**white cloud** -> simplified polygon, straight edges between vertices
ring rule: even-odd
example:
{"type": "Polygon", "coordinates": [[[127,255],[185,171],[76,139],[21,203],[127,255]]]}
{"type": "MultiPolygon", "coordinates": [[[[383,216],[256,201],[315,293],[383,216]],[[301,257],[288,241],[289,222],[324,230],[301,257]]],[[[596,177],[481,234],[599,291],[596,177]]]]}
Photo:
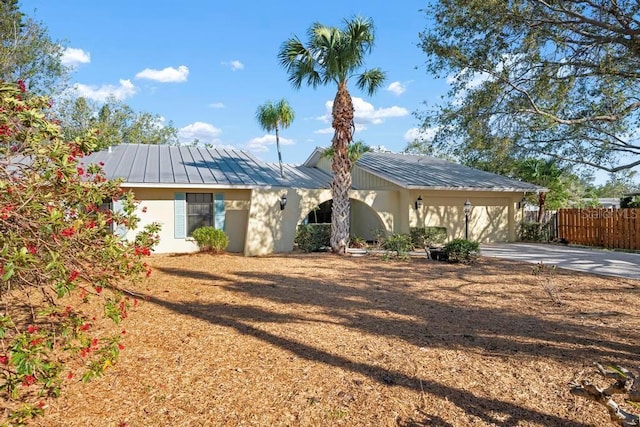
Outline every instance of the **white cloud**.
{"type": "Polygon", "coordinates": [[[417,141],[423,142],[426,141],[431,141],[437,132],[439,128],[426,128],[428,129],[420,128],[411,128],[405,132],[404,136],[404,140],[410,143],[417,141]]]}
{"type": "Polygon", "coordinates": [[[230,67],[232,71],[235,71],[244,69],[244,64],[238,60],[234,60],[227,62],[223,62],[220,64],[230,67]]]}
{"type": "Polygon", "coordinates": [[[178,83],[187,81],[189,70],[187,66],[182,65],[177,68],[167,67],[161,70],[158,70],[147,68],[136,74],[135,78],[142,79],[146,79],[164,83],[174,82],[178,83]]]}
{"type": "MultiPolygon", "coordinates": [[[[312,133],[319,134],[332,134],[336,131],[331,127],[326,127],[328,128],[324,128],[316,130],[312,133]]],[[[355,123],[355,133],[357,133],[366,130],[367,128],[368,127],[363,124],[359,123],[355,123]]]]}
{"type": "Polygon", "coordinates": [[[391,83],[390,83],[386,89],[386,90],[391,92],[398,96],[405,92],[406,90],[406,85],[402,83],[399,81],[395,81],[391,83]]]}
{"type": "Polygon", "coordinates": [[[208,106],[211,108],[217,109],[221,109],[226,107],[224,103],[220,102],[213,102],[215,103],[210,103],[208,106]]]}
{"type": "MultiPolygon", "coordinates": [[[[353,97],[352,100],[354,107],[354,121],[356,125],[356,131],[366,129],[366,125],[373,124],[375,125],[383,123],[385,119],[397,117],[403,117],[409,115],[409,111],[403,107],[394,106],[386,108],[380,108],[376,109],[372,104],[365,101],[361,98],[357,97],[353,97]],[[357,129],[359,125],[361,129],[357,129]]],[[[331,118],[331,114],[333,105],[333,101],[331,100],[326,102],[326,114],[318,118],[325,122],[329,122],[331,118]]]]}
{"type": "Polygon", "coordinates": [[[68,66],[75,67],[81,64],[86,64],[91,62],[90,53],[78,48],[74,48],[66,47],[62,55],[61,59],[62,65],[68,66]]]}
{"type": "MultiPolygon", "coordinates": [[[[257,137],[250,140],[246,145],[247,149],[254,152],[265,152],[269,150],[269,146],[276,144],[276,140],[275,135],[268,134],[261,137],[257,137]]],[[[280,137],[280,145],[294,145],[295,141],[286,138],[280,137]]]]}
{"type": "Polygon", "coordinates": [[[200,122],[194,122],[178,130],[178,137],[180,142],[186,144],[191,144],[197,139],[202,144],[211,144],[216,145],[220,143],[219,135],[222,133],[222,130],[208,123],[200,122]]]}
{"type": "Polygon", "coordinates": [[[106,101],[110,96],[118,100],[123,100],[134,95],[137,91],[137,89],[130,80],[120,79],[118,86],[114,85],[91,86],[78,83],[74,87],[75,92],[80,96],[102,102],[106,101]]]}
{"type": "Polygon", "coordinates": [[[334,129],[331,127],[327,127],[329,128],[324,128],[314,131],[315,134],[330,134],[334,133],[334,129]]]}

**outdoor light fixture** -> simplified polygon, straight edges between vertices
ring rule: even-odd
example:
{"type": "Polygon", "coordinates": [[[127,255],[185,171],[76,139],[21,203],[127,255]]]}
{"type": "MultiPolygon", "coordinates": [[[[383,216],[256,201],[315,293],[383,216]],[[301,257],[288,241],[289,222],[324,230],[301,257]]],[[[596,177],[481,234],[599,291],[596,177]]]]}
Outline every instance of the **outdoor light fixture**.
{"type": "Polygon", "coordinates": [[[422,207],[423,201],[423,200],[421,196],[418,196],[418,197],[415,202],[415,210],[417,210],[422,207]]]}
{"type": "Polygon", "coordinates": [[[280,199],[280,210],[284,210],[286,206],[287,202],[287,198],[285,194],[283,194],[280,199]]]}
{"type": "Polygon", "coordinates": [[[523,197],[521,201],[519,202],[518,203],[518,209],[524,208],[526,204],[527,200],[526,201],[526,197],[523,197]]]}
{"type": "Polygon", "coordinates": [[[467,199],[464,203],[465,226],[465,240],[468,240],[468,235],[469,235],[468,231],[469,215],[471,210],[471,206],[472,206],[469,200],[467,199]]]}

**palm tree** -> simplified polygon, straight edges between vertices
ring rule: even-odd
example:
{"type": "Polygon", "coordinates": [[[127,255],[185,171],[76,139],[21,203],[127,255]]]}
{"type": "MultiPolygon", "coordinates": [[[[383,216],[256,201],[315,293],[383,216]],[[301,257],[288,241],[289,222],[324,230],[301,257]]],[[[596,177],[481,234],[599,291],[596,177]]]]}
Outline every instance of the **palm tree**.
{"type": "MultiPolygon", "coordinates": [[[[347,155],[351,163],[351,169],[357,161],[361,158],[364,153],[373,151],[373,149],[368,145],[361,140],[354,142],[350,144],[348,148],[347,155]]],[[[323,156],[327,158],[332,158],[334,155],[334,151],[332,147],[326,148],[323,153],[323,156]]]]}
{"type": "Polygon", "coordinates": [[[280,175],[284,178],[282,158],[280,149],[279,132],[280,128],[284,129],[289,127],[294,119],[295,116],[294,111],[285,99],[282,99],[276,103],[269,101],[258,107],[256,114],[256,118],[261,127],[268,132],[275,130],[276,141],[280,171],[280,175]]]}
{"type": "MultiPolygon", "coordinates": [[[[329,27],[315,22],[308,30],[309,41],[306,46],[296,37],[285,41],[278,54],[279,61],[289,75],[289,80],[295,89],[299,89],[303,82],[314,88],[323,85],[337,84],[337,90],[332,109],[332,126],[334,130],[331,147],[334,153],[332,160],[333,179],[332,184],[332,213],[331,248],[334,253],[345,254],[349,238],[349,224],[350,206],[348,193],[351,187],[351,161],[348,155],[348,148],[353,139],[354,127],[354,106],[346,84],[364,64],[365,54],[370,53],[374,43],[374,28],[372,20],[360,17],[344,20],[344,28],[329,27]]],[[[381,86],[385,78],[385,72],[376,68],[364,71],[356,76],[356,86],[371,95],[381,86]]]]}

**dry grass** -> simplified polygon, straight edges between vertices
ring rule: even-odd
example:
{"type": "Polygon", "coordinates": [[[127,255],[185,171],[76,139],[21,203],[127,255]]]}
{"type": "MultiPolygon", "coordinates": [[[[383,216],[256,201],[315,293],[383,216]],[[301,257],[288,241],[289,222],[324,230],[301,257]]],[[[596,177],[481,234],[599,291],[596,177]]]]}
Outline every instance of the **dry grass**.
{"type": "Polygon", "coordinates": [[[573,379],[592,374],[592,361],[615,362],[636,367],[640,328],[639,281],[600,277],[559,270],[552,280],[562,304],[554,303],[531,265],[484,259],[472,267],[414,259],[410,262],[386,262],[376,258],[342,258],[324,254],[247,258],[229,255],[156,256],[151,261],[156,270],[149,281],[132,290],[148,298],[127,318],[125,346],[118,364],[90,385],[68,380],[61,398],[48,402],[46,415],[34,423],[41,426],[359,426],[606,426],[609,420],[603,409],[569,394],[567,384],[573,379]]]}

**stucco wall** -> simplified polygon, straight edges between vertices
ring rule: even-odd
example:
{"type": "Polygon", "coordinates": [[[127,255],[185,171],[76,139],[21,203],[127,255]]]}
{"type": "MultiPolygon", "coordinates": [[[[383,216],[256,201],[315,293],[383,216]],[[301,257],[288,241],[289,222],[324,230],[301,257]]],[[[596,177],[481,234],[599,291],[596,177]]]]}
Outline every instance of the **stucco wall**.
{"type": "MultiPolygon", "coordinates": [[[[156,253],[176,253],[197,251],[197,245],[190,239],[176,239],[174,235],[174,193],[179,192],[200,192],[223,193],[225,202],[225,231],[231,240],[227,251],[243,253],[248,256],[266,255],[270,253],[287,252],[293,250],[296,228],[316,206],[331,199],[331,190],[282,189],[227,190],[174,188],[168,189],[132,188],[137,198],[146,209],[147,213],[137,212],[141,220],[140,226],[156,221],[161,223],[160,242],[156,249],[156,253]],[[280,200],[283,193],[288,198],[285,210],[280,210],[280,200]]],[[[352,190],[351,233],[368,240],[374,239],[376,230],[382,229],[387,233],[407,233],[412,226],[443,226],[448,229],[448,239],[464,237],[464,221],[463,204],[468,198],[472,205],[469,221],[469,238],[483,242],[514,241],[516,237],[516,225],[520,217],[520,211],[515,207],[522,198],[522,193],[477,192],[469,191],[366,190],[352,190]],[[416,210],[414,204],[418,196],[422,196],[422,206],[416,210]]],[[[133,238],[135,233],[131,232],[128,238],[133,238]]]]}
{"type": "Polygon", "coordinates": [[[452,191],[443,192],[431,191],[410,191],[409,196],[410,203],[409,210],[409,220],[410,226],[442,226],[447,228],[449,239],[465,237],[464,201],[469,200],[471,204],[471,211],[469,217],[469,239],[487,243],[494,242],[516,241],[516,224],[520,221],[521,212],[516,208],[517,204],[522,198],[522,193],[501,192],[452,191]],[[422,207],[416,210],[414,205],[418,195],[422,197],[422,207]]]}
{"type": "MultiPolygon", "coordinates": [[[[192,193],[196,192],[217,194],[222,192],[225,203],[225,232],[229,237],[230,243],[227,249],[230,252],[243,252],[246,232],[246,219],[248,215],[249,208],[250,190],[191,189],[179,188],[164,189],[160,188],[131,188],[137,199],[141,201],[137,214],[140,219],[140,229],[151,222],[157,222],[161,224],[160,241],[154,252],[159,253],[177,253],[194,252],[199,249],[191,238],[181,239],[175,239],[174,202],[174,196],[176,192],[183,192],[192,193]],[[146,207],[146,213],[142,212],[142,207],[146,207]]],[[[130,231],[126,237],[132,239],[135,235],[135,231],[130,231]]]]}

